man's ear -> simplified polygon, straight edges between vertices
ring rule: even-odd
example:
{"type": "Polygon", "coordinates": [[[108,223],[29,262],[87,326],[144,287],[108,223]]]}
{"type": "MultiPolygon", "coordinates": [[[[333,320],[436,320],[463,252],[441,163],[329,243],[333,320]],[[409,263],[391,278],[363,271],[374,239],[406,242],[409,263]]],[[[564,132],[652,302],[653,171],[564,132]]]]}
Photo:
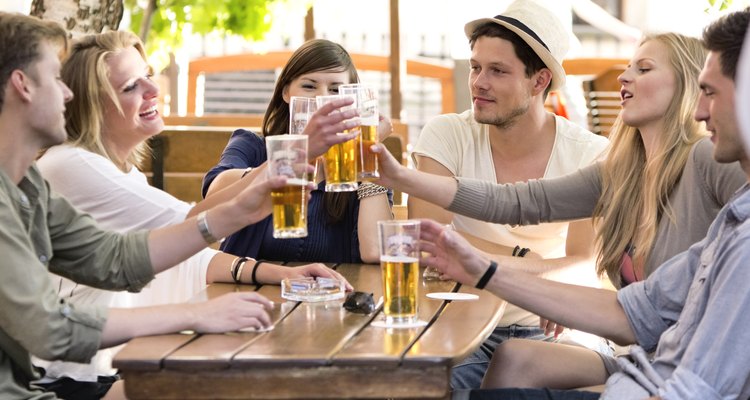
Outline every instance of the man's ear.
{"type": "Polygon", "coordinates": [[[11,72],[7,85],[9,89],[14,92],[25,102],[30,102],[33,94],[33,90],[32,81],[31,77],[19,69],[17,69],[11,72]]]}
{"type": "Polygon", "coordinates": [[[551,83],[552,78],[552,74],[550,70],[546,68],[542,68],[542,69],[536,72],[533,78],[533,84],[534,82],[533,90],[533,94],[537,95],[544,92],[551,83]]]}

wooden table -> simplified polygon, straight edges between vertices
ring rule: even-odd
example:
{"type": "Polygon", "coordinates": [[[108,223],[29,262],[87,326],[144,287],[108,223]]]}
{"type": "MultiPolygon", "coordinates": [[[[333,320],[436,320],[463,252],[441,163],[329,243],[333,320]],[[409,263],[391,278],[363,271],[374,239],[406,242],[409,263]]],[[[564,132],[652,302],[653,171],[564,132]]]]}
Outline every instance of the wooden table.
{"type": "MultiPolygon", "coordinates": [[[[449,396],[450,367],[469,354],[490,334],[502,315],[505,302],[491,294],[451,282],[423,281],[420,277],[419,318],[429,323],[424,328],[388,329],[371,326],[372,321],[382,316],[380,310],[370,315],[351,313],[341,307],[342,301],[318,303],[302,303],[286,301],[280,297],[280,287],[268,285],[257,288],[251,285],[213,284],[198,297],[211,298],[228,292],[256,290],[274,301],[276,305],[272,313],[276,328],[266,333],[178,334],[137,338],[128,343],[112,362],[124,378],[126,394],[129,399],[241,399],[258,399],[445,398],[449,396]],[[427,292],[454,291],[478,294],[479,301],[445,301],[426,298],[427,292]]],[[[377,300],[382,293],[379,265],[342,264],[334,267],[359,291],[372,292],[377,300]]]]}

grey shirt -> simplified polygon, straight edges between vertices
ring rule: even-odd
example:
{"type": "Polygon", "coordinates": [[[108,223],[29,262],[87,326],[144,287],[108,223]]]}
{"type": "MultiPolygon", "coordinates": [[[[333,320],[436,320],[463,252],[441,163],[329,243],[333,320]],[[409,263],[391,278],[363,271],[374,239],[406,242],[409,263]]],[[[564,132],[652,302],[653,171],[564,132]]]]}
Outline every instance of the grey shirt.
{"type": "MultiPolygon", "coordinates": [[[[523,225],[554,221],[569,220],[591,217],[601,193],[601,164],[596,164],[560,178],[533,180],[523,183],[501,185],[465,178],[458,178],[458,191],[448,209],[467,216],[492,222],[523,225]]],[[[696,143],[691,150],[680,180],[673,189],[669,197],[669,203],[673,210],[675,220],[665,217],[661,218],[651,253],[644,265],[646,276],[650,275],[658,266],[703,238],[715,216],[732,195],[747,179],[738,163],[722,164],[715,162],[712,157],[713,145],[707,137],[696,143]]]]}
{"type": "MultiPolygon", "coordinates": [[[[750,395],[750,365],[747,361],[747,345],[750,341],[750,319],[747,314],[750,309],[750,270],[746,261],[750,258],[750,186],[746,186],[719,214],[711,226],[706,238],[664,264],[646,280],[629,285],[618,293],[618,300],[624,309],[639,345],[648,351],[656,350],[651,365],[664,381],[659,387],[659,395],[664,399],[747,399],[750,395]]],[[[628,384],[619,380],[618,384],[628,384]]]]}
{"type": "Polygon", "coordinates": [[[29,381],[38,378],[31,366],[30,353],[45,359],[87,362],[99,348],[101,333],[106,317],[106,307],[78,307],[59,297],[47,274],[48,270],[84,284],[101,288],[138,291],[154,277],[147,246],[148,231],[121,235],[100,230],[92,218],[76,210],[64,199],[52,193],[36,168],[32,166],[18,186],[0,169],[0,268],[3,272],[0,285],[0,398],[55,398],[53,394],[40,392],[29,385],[29,381]]]}

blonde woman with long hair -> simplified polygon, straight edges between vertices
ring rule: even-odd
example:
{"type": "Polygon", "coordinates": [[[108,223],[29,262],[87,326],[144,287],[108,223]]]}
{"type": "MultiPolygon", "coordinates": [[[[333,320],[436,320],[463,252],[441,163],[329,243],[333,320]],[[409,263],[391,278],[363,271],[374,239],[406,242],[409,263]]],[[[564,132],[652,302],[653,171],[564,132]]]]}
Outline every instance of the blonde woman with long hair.
{"type": "MultiPolygon", "coordinates": [[[[711,222],[721,208],[746,179],[738,164],[719,164],[712,159],[713,147],[703,124],[695,121],[693,115],[700,91],[698,76],[707,54],[699,40],[673,33],[645,36],[624,74],[619,77],[621,83],[622,110],[612,131],[609,155],[605,161],[561,178],[508,185],[502,185],[462,178],[456,180],[422,173],[401,167],[384,152],[380,150],[382,177],[379,183],[424,199],[463,215],[492,222],[521,225],[593,217],[596,229],[597,269],[600,274],[607,274],[614,286],[618,288],[644,278],[665,261],[704,237],[711,222]]],[[[602,384],[617,365],[613,359],[584,348],[535,341],[513,340],[498,347],[482,385],[488,387],[543,387],[562,389],[602,384]]],[[[492,255],[507,267],[526,269],[530,263],[545,263],[541,261],[492,255]]],[[[556,329],[555,323],[542,322],[548,330],[556,329]]]]}

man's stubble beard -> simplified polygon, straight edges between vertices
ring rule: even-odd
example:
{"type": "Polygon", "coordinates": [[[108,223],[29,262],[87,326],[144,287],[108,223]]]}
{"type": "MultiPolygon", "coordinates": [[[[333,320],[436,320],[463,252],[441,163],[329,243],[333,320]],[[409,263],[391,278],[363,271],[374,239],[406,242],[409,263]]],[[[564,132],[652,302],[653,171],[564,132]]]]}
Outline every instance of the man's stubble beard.
{"type": "Polygon", "coordinates": [[[516,123],[519,118],[527,113],[530,105],[526,105],[520,106],[503,115],[496,115],[488,117],[482,117],[474,113],[475,120],[479,123],[495,126],[500,129],[506,129],[512,127],[516,123]]]}

